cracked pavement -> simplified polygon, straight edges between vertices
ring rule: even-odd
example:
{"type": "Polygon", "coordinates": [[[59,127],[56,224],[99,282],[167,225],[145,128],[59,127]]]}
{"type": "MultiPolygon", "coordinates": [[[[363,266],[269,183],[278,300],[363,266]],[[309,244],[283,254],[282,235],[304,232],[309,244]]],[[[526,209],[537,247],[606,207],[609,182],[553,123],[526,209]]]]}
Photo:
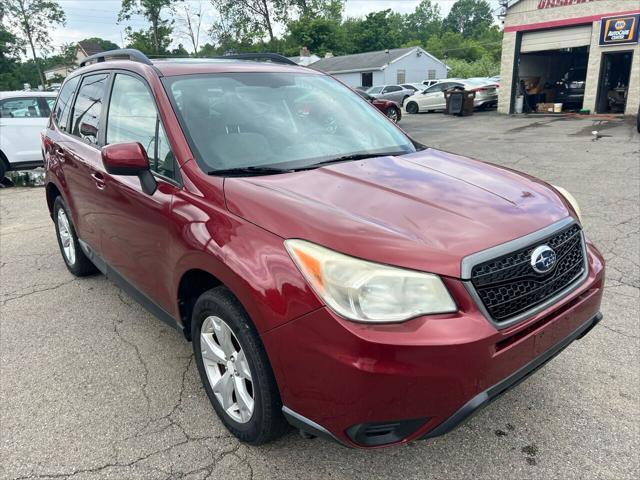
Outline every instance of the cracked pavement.
{"type": "Polygon", "coordinates": [[[639,294],[640,138],[630,120],[599,123],[582,119],[508,117],[484,112],[468,118],[447,117],[440,114],[407,115],[400,125],[424,144],[512,167],[569,189],[582,205],[586,234],[601,248],[607,260],[607,286],[603,305],[604,321],[586,337],[574,344],[527,381],[517,386],[449,435],[434,440],[377,451],[350,450],[322,440],[304,440],[294,432],[263,448],[246,446],[232,438],[217,419],[200,384],[189,343],[178,332],[166,327],[101,275],[75,280],[64,267],[41,188],[0,189],[0,479],[223,479],[266,478],[273,479],[476,478],[637,478],[640,472],[639,452],[640,442],[639,294]],[[592,129],[605,129],[608,136],[592,142],[592,129]]]}

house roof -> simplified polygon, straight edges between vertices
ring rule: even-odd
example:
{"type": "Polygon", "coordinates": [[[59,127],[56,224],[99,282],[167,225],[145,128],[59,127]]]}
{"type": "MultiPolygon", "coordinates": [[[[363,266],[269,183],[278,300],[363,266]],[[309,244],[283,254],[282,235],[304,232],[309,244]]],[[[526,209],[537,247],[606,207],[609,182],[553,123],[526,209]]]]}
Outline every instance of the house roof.
{"type": "Polygon", "coordinates": [[[417,50],[439,62],[440,61],[419,47],[411,47],[407,48],[403,48],[386,50],[324,58],[312,64],[313,68],[329,73],[341,73],[374,70],[383,70],[387,65],[396,61],[417,50]]]}
{"type": "Polygon", "coordinates": [[[78,42],[78,46],[82,49],[84,53],[88,56],[103,52],[105,50],[98,43],[93,41],[87,40],[82,41],[78,42]]]}

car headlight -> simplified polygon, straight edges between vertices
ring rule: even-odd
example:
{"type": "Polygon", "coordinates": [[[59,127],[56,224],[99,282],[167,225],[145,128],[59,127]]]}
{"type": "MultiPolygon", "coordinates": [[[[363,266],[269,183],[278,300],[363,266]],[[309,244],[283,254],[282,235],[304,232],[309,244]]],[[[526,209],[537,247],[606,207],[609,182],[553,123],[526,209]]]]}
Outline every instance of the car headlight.
{"type": "Polygon", "coordinates": [[[578,219],[582,224],[582,215],[581,210],[577,201],[574,196],[565,189],[556,185],[552,185],[567,201],[571,205],[578,217],[578,219]]]}
{"type": "Polygon", "coordinates": [[[421,315],[453,312],[457,310],[455,303],[440,278],[436,275],[379,264],[351,257],[303,240],[292,239],[285,241],[285,247],[313,289],[334,312],[347,319],[363,322],[398,322],[410,319],[421,315]]]}

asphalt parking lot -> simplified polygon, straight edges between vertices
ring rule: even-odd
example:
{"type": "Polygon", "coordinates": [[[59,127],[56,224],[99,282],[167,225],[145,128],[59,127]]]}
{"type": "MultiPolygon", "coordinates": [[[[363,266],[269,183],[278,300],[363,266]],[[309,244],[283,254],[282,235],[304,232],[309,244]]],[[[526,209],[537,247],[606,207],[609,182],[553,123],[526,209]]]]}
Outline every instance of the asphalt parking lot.
{"type": "Polygon", "coordinates": [[[181,334],[163,325],[101,275],[77,280],[68,273],[58,252],[53,225],[48,217],[42,188],[0,188],[0,478],[234,479],[257,478],[281,479],[472,478],[476,479],[533,478],[632,479],[640,475],[640,381],[638,316],[640,297],[640,137],[631,121],[499,116],[495,113],[482,113],[465,119],[433,114],[406,116],[400,125],[420,142],[439,148],[512,167],[569,189],[581,203],[586,233],[601,248],[608,262],[603,322],[584,339],[573,344],[547,366],[445,437],[378,451],[350,450],[319,439],[306,441],[293,432],[277,442],[260,448],[239,444],[215,417],[200,383],[190,349],[181,334]],[[602,135],[595,141],[591,131],[596,130],[602,135]]]}

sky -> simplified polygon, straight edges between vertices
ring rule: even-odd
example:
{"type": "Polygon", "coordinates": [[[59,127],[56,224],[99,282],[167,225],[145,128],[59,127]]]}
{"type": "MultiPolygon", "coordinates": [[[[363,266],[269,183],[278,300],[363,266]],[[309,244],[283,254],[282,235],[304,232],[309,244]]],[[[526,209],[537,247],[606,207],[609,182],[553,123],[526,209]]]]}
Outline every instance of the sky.
{"type": "MultiPolygon", "coordinates": [[[[99,37],[110,40],[121,46],[126,40],[124,30],[128,25],[135,29],[148,28],[148,23],[143,18],[135,17],[128,21],[117,23],[117,15],[121,4],[121,0],[57,0],[65,11],[67,19],[66,26],[57,28],[51,34],[53,47],[57,48],[66,43],[76,42],[83,39],[93,37],[99,37]]],[[[361,17],[370,12],[389,8],[400,13],[412,13],[420,0],[346,0],[345,15],[351,17],[361,17]]],[[[440,7],[445,16],[456,0],[434,0],[440,7]]],[[[199,3],[203,4],[203,10],[208,10],[211,18],[213,9],[209,1],[189,0],[196,8],[199,3]]],[[[201,43],[205,44],[209,40],[205,30],[201,34],[201,43]]],[[[489,0],[493,7],[497,9],[498,5],[498,0],[489,0]]],[[[183,44],[188,45],[187,40],[181,40],[183,44]]],[[[209,22],[213,19],[208,17],[209,22]]]]}

